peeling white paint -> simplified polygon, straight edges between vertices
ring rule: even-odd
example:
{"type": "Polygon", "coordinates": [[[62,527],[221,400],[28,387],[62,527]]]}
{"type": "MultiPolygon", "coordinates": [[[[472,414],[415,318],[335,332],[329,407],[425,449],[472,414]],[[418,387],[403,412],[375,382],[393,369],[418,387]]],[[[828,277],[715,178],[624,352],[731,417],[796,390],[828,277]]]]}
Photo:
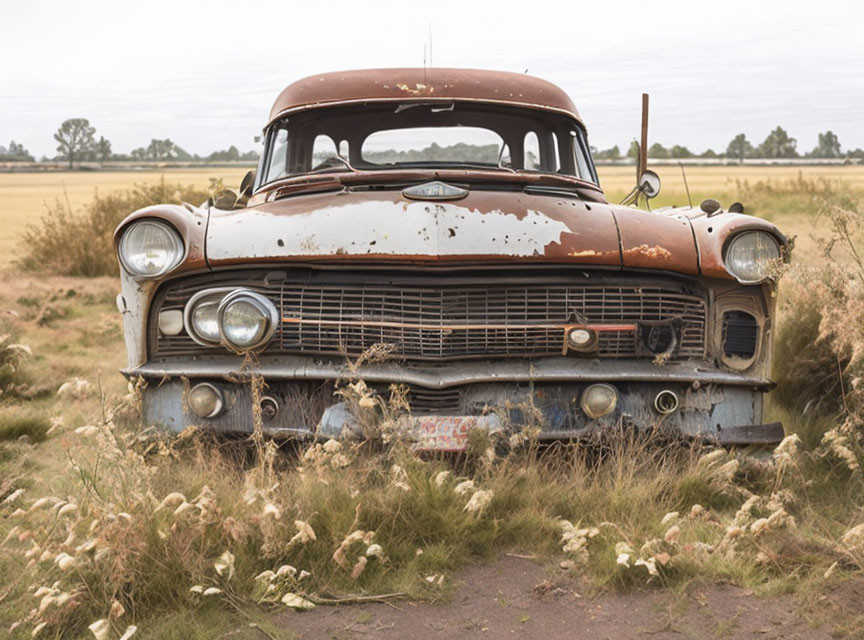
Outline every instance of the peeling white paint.
{"type": "Polygon", "coordinates": [[[235,214],[213,215],[209,226],[207,244],[208,258],[214,260],[245,258],[275,258],[291,256],[365,255],[428,255],[432,256],[485,255],[530,256],[544,253],[547,244],[560,241],[561,233],[576,233],[567,224],[532,209],[521,217],[499,211],[484,213],[451,203],[368,201],[348,205],[328,207],[304,214],[276,215],[254,209],[235,214]]]}

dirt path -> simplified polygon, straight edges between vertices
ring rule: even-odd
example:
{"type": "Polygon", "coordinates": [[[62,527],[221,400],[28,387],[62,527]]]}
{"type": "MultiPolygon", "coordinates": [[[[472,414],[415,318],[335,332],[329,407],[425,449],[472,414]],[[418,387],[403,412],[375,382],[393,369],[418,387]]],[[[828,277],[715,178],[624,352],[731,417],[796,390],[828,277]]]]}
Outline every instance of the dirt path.
{"type": "Polygon", "coordinates": [[[529,560],[504,556],[493,564],[468,568],[459,578],[460,587],[449,604],[413,604],[404,602],[317,609],[311,613],[285,613],[279,621],[303,640],[330,638],[337,640],[367,639],[373,640],[533,638],[579,640],[623,640],[631,638],[650,638],[654,640],[701,638],[827,639],[831,637],[826,630],[813,628],[797,615],[795,602],[792,597],[757,598],[738,588],[722,585],[690,588],[684,594],[650,593],[581,597],[566,579],[552,579],[542,567],[529,560]]]}

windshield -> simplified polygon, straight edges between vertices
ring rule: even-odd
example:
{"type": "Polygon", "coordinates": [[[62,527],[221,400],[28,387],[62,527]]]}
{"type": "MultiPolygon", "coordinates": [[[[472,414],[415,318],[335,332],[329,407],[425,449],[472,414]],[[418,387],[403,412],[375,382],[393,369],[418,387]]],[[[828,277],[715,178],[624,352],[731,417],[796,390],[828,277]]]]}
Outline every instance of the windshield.
{"type": "Polygon", "coordinates": [[[419,165],[460,163],[483,164],[493,167],[498,166],[500,151],[504,143],[499,135],[490,130],[477,127],[426,127],[378,131],[367,137],[362,143],[360,155],[365,163],[380,165],[419,165]]]}
{"type": "Polygon", "coordinates": [[[596,183],[596,174],[588,152],[584,132],[574,120],[565,116],[528,109],[476,103],[394,103],[315,109],[291,115],[276,122],[268,129],[265,151],[259,173],[261,184],[287,177],[312,173],[418,168],[476,168],[492,170],[563,174],[596,183]]]}

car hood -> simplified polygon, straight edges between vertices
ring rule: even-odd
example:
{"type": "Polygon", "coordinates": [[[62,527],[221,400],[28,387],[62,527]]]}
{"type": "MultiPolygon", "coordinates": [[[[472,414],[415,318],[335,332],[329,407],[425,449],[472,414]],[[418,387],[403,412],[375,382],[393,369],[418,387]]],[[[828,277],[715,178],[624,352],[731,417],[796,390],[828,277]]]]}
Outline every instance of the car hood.
{"type": "Polygon", "coordinates": [[[206,257],[211,267],[250,262],[321,261],[386,262],[502,262],[511,261],[568,263],[614,267],[656,268],[692,274],[698,273],[698,255],[691,225],[683,214],[657,215],[631,208],[591,202],[565,196],[506,191],[473,191],[461,200],[446,202],[406,200],[399,191],[347,191],[296,196],[233,211],[211,209],[206,234],[206,257]]]}

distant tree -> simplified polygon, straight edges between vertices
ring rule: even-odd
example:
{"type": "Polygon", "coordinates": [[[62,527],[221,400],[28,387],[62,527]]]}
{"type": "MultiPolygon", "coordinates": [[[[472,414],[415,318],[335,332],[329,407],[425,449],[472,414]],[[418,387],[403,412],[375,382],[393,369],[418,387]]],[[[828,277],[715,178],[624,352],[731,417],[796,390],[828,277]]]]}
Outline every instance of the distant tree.
{"type": "Polygon", "coordinates": [[[186,151],[180,147],[175,144],[173,149],[173,153],[174,157],[178,160],[190,160],[194,157],[186,151]]]}
{"type": "Polygon", "coordinates": [[[154,160],[163,160],[175,158],[175,151],[176,145],[169,139],[159,140],[161,139],[151,139],[151,143],[146,150],[147,157],[154,160]]]}
{"type": "Polygon", "coordinates": [[[31,162],[35,159],[22,145],[17,143],[11,139],[8,149],[0,145],[0,161],[26,161],[31,162]]]}
{"type": "Polygon", "coordinates": [[[850,151],[846,154],[848,158],[859,159],[864,160],[864,149],[858,148],[850,151]]]}
{"type": "Polygon", "coordinates": [[[714,159],[718,157],[718,155],[716,152],[709,148],[701,154],[699,156],[700,158],[709,159],[714,159]]]}
{"type": "Polygon", "coordinates": [[[228,150],[212,152],[207,159],[211,161],[235,161],[240,160],[240,155],[239,151],[235,146],[231,145],[228,150]]]}
{"type": "Polygon", "coordinates": [[[799,157],[796,150],[797,140],[789,136],[783,128],[778,126],[774,129],[758,147],[757,152],[760,157],[767,158],[790,158],[799,157]]]}
{"type": "Polygon", "coordinates": [[[630,158],[637,159],[639,155],[639,144],[637,141],[633,140],[630,145],[627,152],[627,157],[630,158]]]}
{"type": "Polygon", "coordinates": [[[670,157],[669,150],[665,148],[662,144],[658,143],[654,143],[649,147],[648,152],[648,157],[651,158],[662,159],[666,159],[670,157]]]}
{"type": "Polygon", "coordinates": [[[147,149],[143,147],[138,147],[140,148],[133,149],[130,154],[130,158],[137,160],[143,160],[147,159],[148,155],[147,149]]]}
{"type": "Polygon", "coordinates": [[[739,163],[743,163],[743,159],[752,155],[753,151],[753,146],[746,138],[745,133],[740,133],[728,144],[727,148],[726,155],[739,161],[739,163]]]}
{"type": "Polygon", "coordinates": [[[240,160],[245,161],[258,161],[260,158],[260,153],[254,150],[250,150],[240,156],[240,160]]]}
{"type": "Polygon", "coordinates": [[[838,158],[842,157],[841,146],[837,137],[831,130],[818,134],[818,144],[813,150],[810,155],[816,158],[838,158]]]}
{"type": "Polygon", "coordinates": [[[597,151],[596,148],[593,155],[595,159],[604,160],[617,160],[621,158],[621,153],[619,147],[616,145],[609,149],[597,151]]]}
{"type": "Polygon", "coordinates": [[[112,149],[110,141],[101,136],[94,146],[96,154],[99,160],[104,162],[108,160],[112,157],[112,149]]]}
{"type": "Polygon", "coordinates": [[[669,152],[669,157],[676,159],[687,158],[691,158],[695,155],[685,147],[680,145],[674,145],[669,152]]]}
{"type": "Polygon", "coordinates": [[[83,118],[65,120],[54,135],[55,140],[59,143],[57,149],[63,159],[68,159],[70,169],[75,161],[92,149],[94,143],[93,138],[96,129],[91,126],[88,120],[83,118]]]}

